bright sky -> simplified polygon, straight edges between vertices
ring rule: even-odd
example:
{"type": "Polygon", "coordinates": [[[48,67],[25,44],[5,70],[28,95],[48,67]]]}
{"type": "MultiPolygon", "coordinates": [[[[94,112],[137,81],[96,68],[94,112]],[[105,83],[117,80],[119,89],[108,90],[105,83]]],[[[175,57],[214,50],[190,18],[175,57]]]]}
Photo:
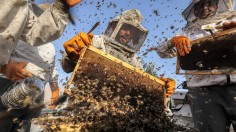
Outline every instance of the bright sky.
{"type": "MultiPolygon", "coordinates": [[[[152,62],[156,63],[156,67],[159,67],[158,74],[165,74],[166,77],[171,77],[175,79],[179,85],[185,78],[182,76],[175,74],[175,67],[176,58],[172,59],[162,59],[153,51],[144,56],[142,55],[146,49],[151,47],[156,46],[165,38],[169,38],[175,35],[174,31],[178,32],[186,23],[181,16],[182,11],[187,7],[191,0],[83,0],[80,4],[72,8],[71,11],[76,21],[76,26],[69,23],[62,37],[52,43],[56,46],[57,56],[57,67],[59,75],[59,79],[65,79],[68,74],[64,73],[60,66],[58,59],[62,58],[61,57],[60,50],[64,51],[62,44],[71,38],[78,33],[82,31],[88,32],[97,21],[100,21],[100,25],[92,33],[96,35],[102,34],[105,30],[107,26],[110,19],[118,15],[124,11],[130,9],[137,9],[141,12],[144,17],[144,21],[142,23],[145,28],[149,30],[149,33],[144,45],[138,55],[146,62],[152,62]],[[158,15],[153,11],[158,12],[158,15]]],[[[46,2],[50,2],[53,0],[37,0],[35,1],[41,3],[46,2]]]]}

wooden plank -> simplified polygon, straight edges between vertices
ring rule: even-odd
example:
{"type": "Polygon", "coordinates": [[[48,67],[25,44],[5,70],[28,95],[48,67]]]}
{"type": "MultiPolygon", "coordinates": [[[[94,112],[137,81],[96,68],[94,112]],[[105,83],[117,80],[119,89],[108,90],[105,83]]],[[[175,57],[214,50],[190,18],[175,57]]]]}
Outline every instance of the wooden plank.
{"type": "Polygon", "coordinates": [[[213,41],[215,37],[216,39],[223,36],[227,36],[235,33],[236,32],[236,28],[231,28],[233,29],[223,30],[225,31],[216,32],[215,34],[208,36],[202,37],[202,38],[191,41],[191,44],[198,44],[202,42],[210,40],[213,41]]]}
{"type": "Polygon", "coordinates": [[[76,132],[83,131],[83,126],[87,125],[91,125],[92,123],[93,122],[84,123],[84,122],[73,124],[75,123],[71,123],[73,122],[70,118],[66,117],[62,117],[58,116],[59,117],[54,117],[50,116],[52,117],[40,117],[36,119],[36,118],[32,120],[32,123],[37,126],[38,125],[42,128],[40,129],[44,129],[44,131],[49,131],[66,132],[73,132],[78,131],[76,132]],[[64,121],[64,122],[61,121],[65,120],[64,121]]]}
{"type": "Polygon", "coordinates": [[[177,73],[180,75],[215,75],[230,74],[236,74],[236,71],[221,71],[214,70],[210,71],[195,71],[181,72],[177,73]]]}
{"type": "Polygon", "coordinates": [[[143,76],[145,76],[150,79],[161,85],[165,85],[165,82],[159,79],[158,78],[151,75],[142,70],[143,69],[133,67],[133,66],[116,58],[109,54],[107,54],[104,52],[94,47],[90,46],[88,49],[88,50],[92,50],[91,51],[96,53],[112,61],[117,64],[120,64],[126,68],[130,69],[128,70],[134,71],[139,74],[143,76]]]}
{"type": "MultiPolygon", "coordinates": [[[[76,72],[78,69],[80,65],[81,59],[79,59],[77,62],[75,67],[69,80],[66,85],[65,90],[65,91],[69,91],[68,90],[70,86],[73,81],[76,74],[76,72]]],[[[86,51],[87,47],[84,47],[81,51],[80,58],[82,58],[83,58],[86,51]]]]}

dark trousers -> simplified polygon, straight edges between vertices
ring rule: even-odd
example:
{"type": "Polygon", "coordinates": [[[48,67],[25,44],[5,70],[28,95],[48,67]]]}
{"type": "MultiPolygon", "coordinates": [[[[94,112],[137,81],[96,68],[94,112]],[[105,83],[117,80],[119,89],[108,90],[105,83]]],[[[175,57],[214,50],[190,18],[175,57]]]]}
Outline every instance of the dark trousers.
{"type": "MultiPolygon", "coordinates": [[[[15,117],[16,118],[20,117],[20,113],[15,115],[16,116],[9,115],[9,113],[7,113],[7,109],[4,106],[0,100],[0,131],[5,132],[11,132],[16,131],[18,125],[12,121],[15,117]]],[[[13,85],[13,84],[10,80],[5,78],[4,76],[0,74],[0,96],[7,91],[9,87],[13,85]]]]}
{"type": "MultiPolygon", "coordinates": [[[[29,108],[21,109],[16,109],[12,110],[9,112],[7,112],[7,110],[0,100],[0,132],[17,132],[17,130],[20,130],[24,132],[28,132],[30,129],[30,124],[29,120],[32,118],[39,116],[41,112],[41,109],[27,109],[29,108]],[[21,126],[19,126],[19,122],[13,122],[14,118],[15,120],[17,117],[20,121],[23,120],[23,127],[21,126]],[[22,128],[24,129],[21,129],[22,128]]],[[[14,83],[10,81],[10,80],[6,78],[2,75],[0,73],[0,96],[8,90],[14,83]]]]}
{"type": "Polygon", "coordinates": [[[190,100],[192,113],[195,127],[201,132],[228,132],[231,124],[233,125],[235,131],[236,116],[236,84],[232,84],[230,85],[218,86],[214,86],[195,88],[189,88],[189,98],[190,100]]]}

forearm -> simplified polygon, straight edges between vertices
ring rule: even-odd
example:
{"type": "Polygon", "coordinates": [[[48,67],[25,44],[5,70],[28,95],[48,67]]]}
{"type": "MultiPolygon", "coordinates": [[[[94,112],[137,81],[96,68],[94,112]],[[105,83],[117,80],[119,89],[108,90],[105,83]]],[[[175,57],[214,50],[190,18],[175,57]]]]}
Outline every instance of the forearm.
{"type": "Polygon", "coordinates": [[[173,46],[171,44],[169,40],[167,42],[163,43],[159,46],[157,47],[156,51],[158,55],[162,58],[172,58],[176,57],[177,53],[173,46]]]}

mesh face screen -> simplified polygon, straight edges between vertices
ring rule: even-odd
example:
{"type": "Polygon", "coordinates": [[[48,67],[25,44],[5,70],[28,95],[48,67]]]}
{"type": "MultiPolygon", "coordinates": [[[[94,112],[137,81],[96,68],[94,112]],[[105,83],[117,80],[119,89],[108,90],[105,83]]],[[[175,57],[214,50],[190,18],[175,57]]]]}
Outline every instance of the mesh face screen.
{"type": "Polygon", "coordinates": [[[147,36],[147,32],[144,32],[137,28],[132,25],[124,23],[123,23],[115,37],[115,41],[131,49],[135,50],[139,50],[145,40],[146,36],[147,36]]]}

